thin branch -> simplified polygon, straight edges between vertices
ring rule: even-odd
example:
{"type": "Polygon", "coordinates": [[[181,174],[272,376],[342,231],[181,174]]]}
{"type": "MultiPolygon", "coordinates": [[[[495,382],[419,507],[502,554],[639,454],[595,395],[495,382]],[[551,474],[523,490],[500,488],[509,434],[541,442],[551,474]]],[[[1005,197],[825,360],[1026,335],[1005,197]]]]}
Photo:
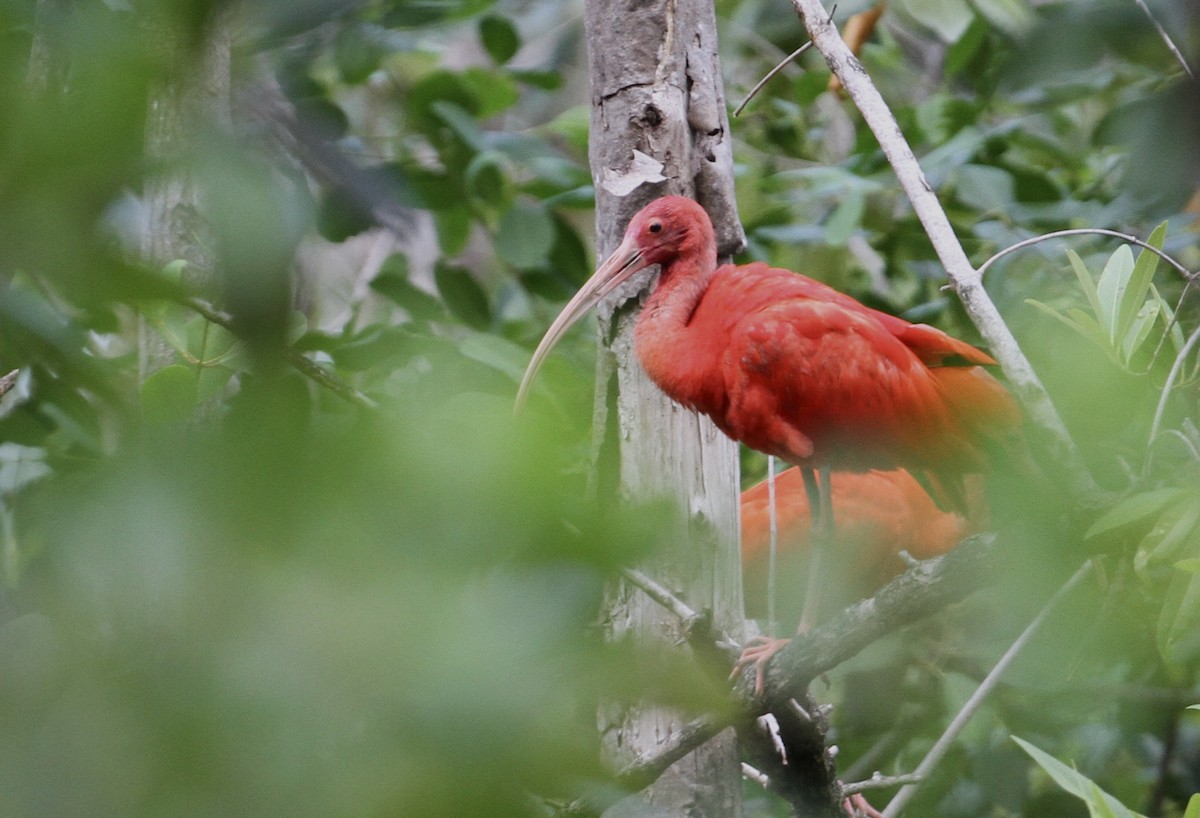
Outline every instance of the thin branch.
{"type": "Polygon", "coordinates": [[[680,620],[687,639],[695,651],[704,651],[711,654],[714,646],[721,656],[717,661],[734,661],[740,652],[740,646],[730,636],[714,626],[710,616],[696,611],[668,589],[642,572],[632,568],[622,568],[621,572],[625,579],[645,593],[649,597],[680,620]]]}
{"type": "Polygon", "coordinates": [[[908,774],[892,776],[884,776],[877,772],[871,778],[841,785],[843,795],[848,796],[874,789],[881,789],[903,785],[914,785],[920,783],[921,779],[917,774],[908,774]]]}
{"type": "Polygon", "coordinates": [[[770,787],[770,778],[765,774],[755,768],[746,762],[742,762],[741,765],[742,776],[757,783],[765,789],[770,787]]]}
{"type": "Polygon", "coordinates": [[[883,811],[884,818],[896,818],[915,794],[921,780],[925,780],[944,756],[963,729],[998,683],[1000,678],[1063,598],[1092,571],[1092,561],[1088,560],[1055,593],[987,675],[913,773],[918,778],[918,782],[904,786],[883,811]]]}
{"type": "MultiPolygon", "coordinates": [[[[327,369],[311,360],[288,345],[284,350],[287,361],[300,373],[351,403],[366,409],[376,409],[379,405],[372,399],[340,379],[327,369]]],[[[178,299],[179,303],[198,313],[207,320],[232,332],[234,331],[234,323],[231,316],[215,308],[198,298],[185,296],[178,299]]]]}
{"type": "Polygon", "coordinates": [[[1143,0],[1134,0],[1136,4],[1140,7],[1152,24],[1164,42],[1168,49],[1180,64],[1189,78],[1195,78],[1193,72],[1186,60],[1169,35],[1153,15],[1151,11],[1143,0]]]}
{"type": "Polygon", "coordinates": [[[1167,253],[1134,236],[1116,231],[1102,228],[1077,228],[1051,232],[1023,240],[1001,250],[981,264],[977,271],[980,277],[996,262],[1012,253],[1043,241],[1069,236],[1091,234],[1115,237],[1143,248],[1157,255],[1180,272],[1186,280],[1191,281],[1196,275],[1167,253]]]}
{"type": "Polygon", "coordinates": [[[809,35],[843,85],[877,139],[912,205],[967,312],[988,343],[1034,422],[1047,433],[1050,452],[1049,462],[1061,465],[1069,492],[1078,501],[1094,505],[1099,491],[1043,386],[983,286],[979,272],[972,267],[947,217],[891,112],[859,61],[845,44],[818,0],[791,0],[803,21],[809,35]]]}
{"type": "Polygon", "coordinates": [[[0,397],[2,397],[10,391],[16,383],[20,373],[20,369],[15,369],[10,372],[0,377],[0,397]]]}
{"type": "MultiPolygon", "coordinates": [[[[893,580],[873,597],[854,604],[807,635],[794,637],[772,660],[765,670],[764,693],[756,709],[761,712],[801,694],[812,680],[850,658],[885,634],[907,624],[917,621],[954,602],[960,601],[987,584],[987,577],[993,573],[997,537],[993,532],[970,536],[945,555],[924,562],[893,580]]],[[[738,680],[737,691],[749,702],[755,683],[755,670],[749,666],[738,680]]]]}
{"type": "Polygon", "coordinates": [[[737,117],[758,92],[778,73],[812,46],[813,42],[809,41],[791,53],[767,73],[750,91],[740,104],[733,110],[733,116],[737,117]]]}
{"type": "Polygon", "coordinates": [[[635,569],[622,568],[621,573],[630,583],[637,587],[653,600],[681,620],[685,622],[697,619],[699,615],[689,606],[666,588],[642,572],[635,569]]]}

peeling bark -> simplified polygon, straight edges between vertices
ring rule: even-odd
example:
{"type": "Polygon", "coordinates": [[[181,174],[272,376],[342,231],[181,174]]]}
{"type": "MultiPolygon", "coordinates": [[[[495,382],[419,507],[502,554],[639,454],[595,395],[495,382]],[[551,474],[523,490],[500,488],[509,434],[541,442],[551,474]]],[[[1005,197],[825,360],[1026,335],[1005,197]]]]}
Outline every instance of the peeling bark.
{"type": "MultiPolygon", "coordinates": [[[[669,193],[696,197],[710,211],[723,255],[740,248],[744,240],[734,205],[731,150],[716,45],[713,5],[699,0],[659,0],[655,2],[589,0],[585,16],[592,83],[591,166],[597,192],[597,253],[602,256],[616,247],[631,216],[649,201],[669,193]]],[[[600,308],[596,419],[597,460],[615,461],[620,493],[629,498],[671,498],[682,512],[675,528],[674,545],[659,552],[643,570],[699,610],[712,611],[715,627],[734,633],[740,626],[742,606],[737,528],[738,476],[737,447],[706,419],[671,402],[647,379],[632,348],[637,298],[645,292],[651,277],[642,275],[600,308]]],[[[663,816],[736,816],[740,814],[740,770],[733,733],[728,730],[674,764],[637,802],[613,806],[610,817],[649,806],[663,816]]],[[[600,714],[605,747],[613,767],[621,768],[676,740],[685,724],[678,713],[644,707],[630,710],[610,709],[600,714]]],[[[632,638],[669,649],[680,640],[676,618],[631,585],[622,583],[611,591],[606,626],[612,638],[632,638]]]]}

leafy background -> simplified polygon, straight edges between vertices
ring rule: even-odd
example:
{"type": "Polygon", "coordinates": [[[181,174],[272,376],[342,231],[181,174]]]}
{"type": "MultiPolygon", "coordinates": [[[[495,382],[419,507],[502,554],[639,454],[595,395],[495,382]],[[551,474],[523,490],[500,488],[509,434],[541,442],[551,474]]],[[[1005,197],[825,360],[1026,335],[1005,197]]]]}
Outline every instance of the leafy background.
{"type": "MultiPolygon", "coordinates": [[[[0,633],[0,810],[9,815],[524,815],[544,813],[546,801],[605,789],[593,724],[598,700],[651,698],[698,713],[723,708],[721,686],[682,659],[601,642],[595,625],[605,580],[656,545],[656,513],[587,501],[592,338],[576,332],[547,365],[530,414],[513,420],[510,400],[533,343],[592,268],[586,60],[581,3],[457,0],[216,4],[10,1],[0,7],[0,372],[21,371],[0,405],[0,505],[3,581],[0,633]],[[154,139],[157,115],[206,70],[213,30],[232,36],[233,109],[187,118],[167,152],[154,139]],[[175,180],[199,189],[200,212],[181,211],[191,250],[160,258],[146,249],[158,195],[175,180]],[[319,173],[279,145],[289,123],[293,141],[338,150],[354,173],[319,173]],[[312,383],[294,367],[301,355],[357,390],[358,403],[312,383]],[[395,235],[375,229],[382,207],[394,217],[395,235]],[[281,97],[294,117],[273,116],[268,102],[281,97]]],[[[1197,493],[1195,298],[1180,270],[1109,237],[1085,236],[1030,245],[990,267],[987,284],[1102,483],[1126,498],[1099,519],[1059,519],[1020,492],[997,516],[1025,537],[1014,574],[928,625],[893,635],[833,674],[818,696],[832,702],[842,773],[907,772],[1068,568],[1092,553],[1102,568],[1059,610],[910,810],[938,816],[1090,814],[1049,760],[1035,765],[1014,734],[1146,815],[1180,815],[1200,784],[1197,660],[1200,656],[1200,502],[1197,493]]],[[[1199,95],[1137,4],[1123,0],[895,0],[862,53],[975,263],[1018,241],[1061,228],[1108,228],[1145,239],[1196,271],[1199,95]]],[[[745,255],[817,276],[875,306],[976,339],[874,140],[813,55],[783,71],[733,123],[739,209],[750,240],[745,255]]],[[[727,96],[735,101],[804,37],[784,0],[718,1],[727,96]]],[[[1150,8],[1194,65],[1200,33],[1194,7],[1161,1],[1150,8]]],[[[747,784],[747,815],[785,815],[784,807],[747,784]]],[[[744,453],[744,483],[763,475],[762,458],[744,453]]]]}

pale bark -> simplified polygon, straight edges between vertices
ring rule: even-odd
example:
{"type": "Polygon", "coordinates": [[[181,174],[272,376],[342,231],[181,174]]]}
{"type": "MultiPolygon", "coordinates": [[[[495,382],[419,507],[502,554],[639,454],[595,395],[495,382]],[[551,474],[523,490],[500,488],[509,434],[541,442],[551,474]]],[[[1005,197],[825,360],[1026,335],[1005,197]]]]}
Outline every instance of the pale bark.
{"type": "MultiPolygon", "coordinates": [[[[186,261],[184,281],[196,285],[211,283],[215,265],[213,242],[207,221],[203,218],[201,185],[187,168],[195,153],[200,135],[212,127],[227,127],[231,119],[231,43],[228,25],[217,19],[211,28],[198,66],[178,65],[167,82],[151,92],[146,118],[145,151],[148,162],[156,170],[148,177],[143,193],[147,215],[141,251],[145,262],[160,266],[178,260],[186,261]]],[[[174,360],[173,349],[159,336],[139,321],[139,375],[141,379],[174,360]]],[[[154,29],[166,54],[185,59],[168,27],[157,24],[154,29]]]]}
{"type": "MultiPolygon", "coordinates": [[[[718,60],[713,6],[703,0],[661,0],[641,3],[592,0],[586,6],[586,24],[592,85],[591,166],[597,189],[597,253],[602,256],[616,247],[631,216],[649,201],[667,193],[697,197],[713,218],[722,255],[735,251],[744,241],[733,197],[731,148],[718,60]]],[[[737,447],[707,420],[667,399],[648,379],[635,358],[632,334],[636,313],[634,298],[645,291],[650,279],[643,277],[600,308],[600,359],[597,378],[596,437],[617,447],[621,491],[628,500],[670,497],[681,511],[671,546],[659,551],[643,569],[698,610],[713,610],[716,628],[736,633],[742,610],[737,528],[738,496],[737,447]]],[[[610,816],[652,807],[663,816],[739,816],[740,768],[733,734],[727,731],[676,763],[633,803],[613,806],[610,816]]],[[[611,764],[620,768],[674,741],[684,725],[680,715],[657,707],[602,712],[600,725],[611,764]]],[[[606,622],[610,635],[677,650],[678,624],[672,615],[632,585],[623,583],[612,591],[606,622]]]]}

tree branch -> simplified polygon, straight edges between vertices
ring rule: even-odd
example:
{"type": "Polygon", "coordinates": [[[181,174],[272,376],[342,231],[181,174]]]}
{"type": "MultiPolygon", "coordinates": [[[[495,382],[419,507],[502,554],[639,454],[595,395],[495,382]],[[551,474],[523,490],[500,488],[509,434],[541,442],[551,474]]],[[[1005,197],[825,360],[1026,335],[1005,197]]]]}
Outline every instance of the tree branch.
{"type": "Polygon", "coordinates": [[[918,781],[902,787],[883,812],[884,818],[895,818],[916,793],[921,781],[925,780],[945,755],[953,742],[998,683],[1000,678],[1058,604],[1092,570],[1092,561],[1088,560],[1061,586],[1004,654],[978,687],[920,763],[913,774],[918,781]]]}
{"type": "Polygon", "coordinates": [[[1045,461],[1062,468],[1072,498],[1090,505],[1099,491],[1042,384],[982,285],[981,276],[968,259],[948,219],[892,113],[860,63],[842,39],[819,0],[792,0],[813,42],[842,83],[884,151],[967,312],[991,348],[1033,421],[1046,433],[1051,454],[1045,461]]]}
{"type": "MultiPolygon", "coordinates": [[[[376,409],[379,405],[372,399],[343,381],[327,369],[311,360],[290,346],[286,346],[284,352],[285,357],[289,363],[303,375],[333,392],[352,404],[368,409],[376,409]]],[[[178,299],[179,303],[198,313],[207,320],[234,333],[234,323],[231,316],[214,308],[197,297],[183,297],[178,299]]]]}
{"type": "MultiPolygon", "coordinates": [[[[812,680],[847,660],[888,632],[921,619],[950,604],[961,600],[985,585],[995,559],[997,535],[984,532],[968,538],[947,554],[924,562],[893,580],[873,597],[859,602],[807,635],[794,638],[773,658],[766,670],[763,696],[758,710],[766,709],[764,704],[774,707],[804,692],[812,680]]],[[[754,668],[749,666],[738,681],[737,691],[746,701],[750,701],[754,683],[754,668]]]]}
{"type": "MultiPolygon", "coordinates": [[[[971,536],[946,555],[925,562],[890,582],[873,598],[860,602],[806,636],[793,639],[772,661],[767,670],[765,696],[757,700],[753,698],[754,670],[748,668],[735,684],[735,695],[746,711],[739,718],[767,711],[765,704],[782,705],[798,694],[802,697],[811,680],[842,663],[885,634],[961,600],[983,587],[992,571],[996,550],[996,534],[988,533],[971,536]]],[[[642,755],[622,768],[613,776],[622,793],[631,793],[650,785],[671,765],[736,721],[728,715],[700,717],[682,726],[651,755],[642,755]]],[[[610,794],[578,800],[560,810],[561,815],[598,815],[619,797],[610,794]]],[[[644,577],[636,573],[628,579],[641,587],[644,577]]],[[[680,602],[683,613],[692,610],[680,602]]]]}

